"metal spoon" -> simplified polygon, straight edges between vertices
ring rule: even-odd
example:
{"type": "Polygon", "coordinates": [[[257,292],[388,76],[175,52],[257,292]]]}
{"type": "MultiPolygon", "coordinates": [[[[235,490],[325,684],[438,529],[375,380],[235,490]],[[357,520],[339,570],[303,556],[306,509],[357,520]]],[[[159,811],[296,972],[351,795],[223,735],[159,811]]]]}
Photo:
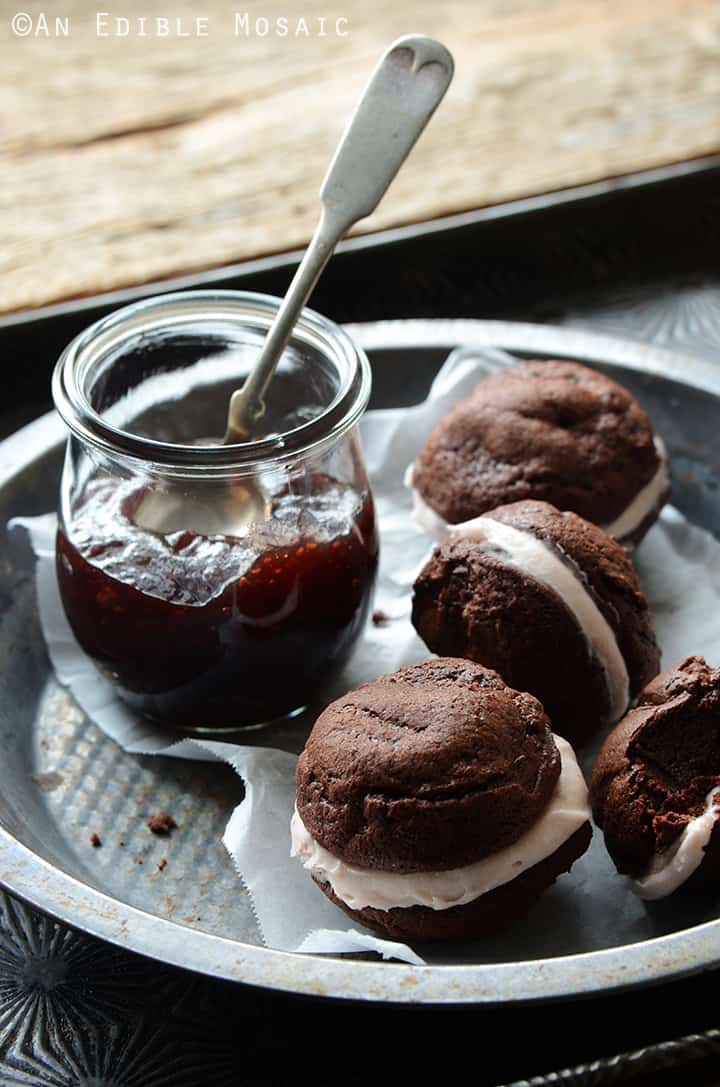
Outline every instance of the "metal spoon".
{"type": "MultiPolygon", "coordinates": [[[[297,320],[337,244],[353,224],[373,212],[445,94],[455,71],[452,56],[442,44],[424,35],[409,35],[396,40],[381,58],[342,137],[320,190],[322,211],[312,239],[269,330],[260,353],[243,386],[230,396],[224,445],[248,441],[265,410],[264,395],[297,320]]],[[[139,524],[165,533],[194,527],[198,532],[243,535],[251,524],[267,518],[271,503],[259,480],[245,480],[237,487],[225,485],[212,492],[186,486],[182,493],[150,492],[135,515],[139,524]]]]}
{"type": "Polygon", "coordinates": [[[453,76],[453,59],[445,47],[427,36],[411,35],[398,39],[385,53],[370,80],[335,153],[320,191],[322,210],[314,235],[265,339],[262,351],[242,388],[234,392],[230,401],[224,445],[247,441],[265,410],[264,395],[291,333],[337,243],[354,223],[373,212],[443,97],[453,76]]]}

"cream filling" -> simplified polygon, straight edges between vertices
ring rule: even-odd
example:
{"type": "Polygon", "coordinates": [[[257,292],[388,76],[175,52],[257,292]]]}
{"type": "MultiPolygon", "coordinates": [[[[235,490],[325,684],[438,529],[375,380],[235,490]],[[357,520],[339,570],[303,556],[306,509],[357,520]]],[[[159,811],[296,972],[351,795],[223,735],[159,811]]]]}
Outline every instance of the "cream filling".
{"type": "Polygon", "coordinates": [[[706,796],[705,809],[701,815],[691,820],[671,847],[654,859],[646,875],[640,879],[631,881],[632,890],[641,898],[651,900],[662,898],[672,893],[688,879],[697,869],[702,861],[714,827],[720,815],[720,809],[716,806],[720,796],[720,787],[716,787],[706,796]]]}
{"type": "Polygon", "coordinates": [[[571,746],[561,737],[555,736],[561,760],[561,773],[550,802],[538,820],[518,841],[472,864],[446,871],[401,873],[372,870],[347,864],[333,855],[311,837],[295,808],[291,823],[291,856],[296,857],[320,881],[329,883],[335,895],[352,909],[359,910],[369,907],[383,910],[421,906],[441,910],[463,905],[512,880],[551,855],[590,818],[587,787],[571,746]]]}
{"type": "Polygon", "coordinates": [[[650,481],[640,490],[620,516],[608,525],[602,526],[608,534],[620,540],[636,531],[645,520],[658,506],[664,493],[670,482],[667,453],[664,444],[660,438],[655,437],[655,446],[660,462],[657,471],[650,481]]]}
{"type": "Polygon", "coordinates": [[[553,590],[570,610],[587,642],[590,652],[598,661],[605,672],[610,702],[610,719],[616,721],[623,715],[629,703],[629,678],[626,664],[612,629],[581,580],[554,552],[548,545],[531,534],[488,517],[480,517],[449,528],[450,539],[464,538],[487,543],[499,549],[507,562],[553,590]]]}
{"type": "Polygon", "coordinates": [[[439,544],[447,539],[450,527],[443,517],[434,510],[424,499],[420,493],[413,485],[414,464],[410,464],[405,472],[404,485],[411,491],[413,509],[411,514],[417,525],[439,544]]]}

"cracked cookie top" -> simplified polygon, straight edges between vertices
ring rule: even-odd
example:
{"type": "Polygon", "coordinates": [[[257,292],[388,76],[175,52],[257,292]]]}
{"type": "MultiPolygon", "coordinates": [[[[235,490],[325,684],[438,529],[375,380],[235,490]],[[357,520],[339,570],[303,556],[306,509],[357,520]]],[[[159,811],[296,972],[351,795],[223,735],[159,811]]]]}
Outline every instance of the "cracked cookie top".
{"type": "Polygon", "coordinates": [[[401,872],[446,870],[475,862],[520,838],[543,812],[559,779],[560,759],[547,716],[537,699],[508,687],[496,672],[462,659],[440,658],[402,669],[366,684],[329,705],[317,720],[297,764],[297,810],[311,836],[340,860],[363,867],[401,872]]]}
{"type": "Polygon", "coordinates": [[[598,372],[572,361],[534,361],[515,365],[481,380],[470,397],[459,403],[433,431],[414,464],[413,485],[430,508],[451,524],[464,522],[500,505],[527,499],[543,500],[603,526],[616,520],[658,471],[660,460],[649,418],[627,389],[598,372]]]}
{"type": "Polygon", "coordinates": [[[636,707],[630,710],[606,739],[598,755],[592,775],[591,796],[594,817],[605,836],[606,846],[619,871],[636,879],[644,876],[655,858],[672,847],[689,823],[703,813],[709,792],[720,785],[720,669],[712,669],[701,656],[691,656],[665,670],[642,691],[636,707]]]}

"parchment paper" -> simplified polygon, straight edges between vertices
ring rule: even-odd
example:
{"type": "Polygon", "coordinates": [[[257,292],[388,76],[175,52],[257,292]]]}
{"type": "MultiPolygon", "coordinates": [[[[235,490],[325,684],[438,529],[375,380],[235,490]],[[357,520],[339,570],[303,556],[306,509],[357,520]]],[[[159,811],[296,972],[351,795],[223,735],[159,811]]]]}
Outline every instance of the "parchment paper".
{"type": "MultiPolygon", "coordinates": [[[[338,953],[371,950],[386,957],[421,964],[424,960],[413,950],[350,927],[345,916],[323,897],[301,865],[289,857],[289,821],[293,806],[295,756],[272,748],[272,729],[267,734],[268,747],[188,740],[168,744],[167,735],[126,707],[77,646],[60,603],[54,566],[55,514],[12,522],[27,529],[36,557],[37,596],[41,623],[53,669],[87,715],[129,753],[226,760],[245,781],[246,797],[231,815],[222,839],[251,898],[264,943],[278,949],[319,953],[338,953]]],[[[501,351],[457,351],[450,356],[436,378],[427,400],[415,408],[369,412],[361,427],[378,514],[381,539],[381,560],[375,605],[391,618],[387,624],[369,627],[333,693],[337,696],[367,680],[430,655],[409,623],[411,584],[433,545],[411,519],[411,500],[403,482],[404,473],[432,429],[456,400],[466,395],[483,375],[514,361],[501,351]]],[[[669,506],[634,556],[643,587],[650,600],[665,667],[691,653],[701,653],[713,664],[720,663],[720,545],[711,535],[689,523],[669,506]]],[[[579,905],[594,895],[584,857],[570,876],[561,878],[567,894],[575,882],[579,905]]],[[[609,887],[620,915],[636,910],[623,881],[616,877],[617,885],[609,887]]],[[[591,766],[592,750],[582,756],[587,774],[591,766]]],[[[605,865],[604,884],[614,878],[605,865]]]]}

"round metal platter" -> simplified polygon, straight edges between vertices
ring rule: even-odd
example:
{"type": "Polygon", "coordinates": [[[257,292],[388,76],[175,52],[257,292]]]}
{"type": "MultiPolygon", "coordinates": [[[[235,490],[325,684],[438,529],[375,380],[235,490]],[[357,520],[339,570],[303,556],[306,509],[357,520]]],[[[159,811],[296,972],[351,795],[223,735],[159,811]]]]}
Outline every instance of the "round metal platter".
{"type": "MultiPolygon", "coordinates": [[[[593,887],[584,882],[585,919],[575,925],[573,897],[554,890],[508,937],[472,948],[433,950],[425,967],[364,958],[299,955],[268,949],[262,944],[250,906],[220,840],[225,821],[243,793],[239,778],[225,766],[127,755],[87,720],[52,676],[38,626],[30,551],[16,533],[4,533],[0,546],[0,652],[0,885],[25,901],[72,926],[158,960],[216,976],[289,992],[391,1002],[488,1003],[554,999],[661,981],[716,965],[720,957],[720,902],[694,907],[670,905],[632,917],[607,918],[607,900],[599,893],[596,924],[592,918],[593,887]],[[144,827],[147,811],[167,808],[188,831],[169,842],[158,842],[144,827]],[[88,848],[94,831],[103,837],[103,849],[88,848]],[[170,861],[161,872],[157,864],[166,853],[170,861]]],[[[670,449],[675,479],[674,502],[689,519],[720,536],[720,367],[642,344],[561,328],[496,322],[414,320],[351,326],[350,331],[370,355],[375,375],[374,407],[406,405],[421,399],[444,354],[458,345],[499,346],[521,356],[574,358],[610,372],[639,396],[670,449]]],[[[4,525],[12,516],[44,513],[55,506],[65,435],[59,420],[48,414],[0,444],[0,516],[4,525]]],[[[300,749],[305,733],[297,726],[278,737],[267,734],[250,741],[300,749]]],[[[598,864],[608,867],[599,833],[593,844],[598,864]]]]}

